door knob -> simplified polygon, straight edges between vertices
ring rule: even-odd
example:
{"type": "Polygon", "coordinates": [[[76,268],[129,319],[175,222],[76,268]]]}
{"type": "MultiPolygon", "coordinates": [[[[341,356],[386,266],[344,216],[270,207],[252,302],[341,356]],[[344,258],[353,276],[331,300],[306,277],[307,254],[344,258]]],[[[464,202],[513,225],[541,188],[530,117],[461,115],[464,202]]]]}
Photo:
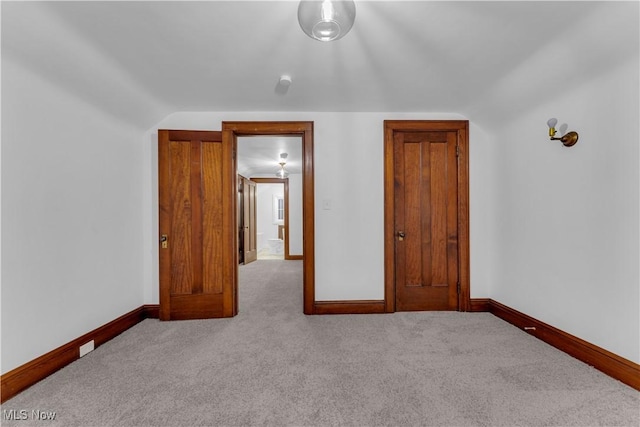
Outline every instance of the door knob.
{"type": "Polygon", "coordinates": [[[397,233],[398,239],[399,241],[403,241],[404,240],[405,234],[403,231],[398,231],[397,233]]]}

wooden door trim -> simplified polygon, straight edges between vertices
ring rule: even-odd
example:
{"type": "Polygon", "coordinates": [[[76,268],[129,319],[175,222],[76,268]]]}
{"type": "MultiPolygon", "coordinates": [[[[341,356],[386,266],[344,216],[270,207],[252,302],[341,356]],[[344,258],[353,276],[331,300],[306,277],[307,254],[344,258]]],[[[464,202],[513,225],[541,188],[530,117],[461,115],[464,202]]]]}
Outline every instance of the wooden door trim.
{"type": "MultiPolygon", "coordinates": [[[[308,314],[314,314],[315,290],[314,281],[315,277],[314,256],[314,212],[315,208],[314,197],[313,127],[313,121],[305,121],[245,122],[222,121],[222,133],[223,143],[227,142],[233,147],[234,153],[231,173],[237,176],[237,137],[242,136],[276,135],[287,136],[300,136],[302,140],[303,172],[303,303],[303,313],[308,314]]],[[[237,242],[235,242],[231,252],[237,255],[237,242]]],[[[236,258],[235,269],[237,278],[238,263],[236,258]]],[[[234,206],[232,213],[237,211],[237,207],[234,206]]],[[[234,284],[237,293],[237,280],[234,284]]]]}
{"type": "Polygon", "coordinates": [[[395,187],[394,178],[394,132],[429,131],[451,131],[457,133],[457,143],[459,148],[457,184],[458,188],[458,251],[460,288],[458,306],[458,311],[467,311],[471,310],[470,295],[469,225],[469,216],[468,129],[468,121],[464,120],[384,120],[384,259],[385,271],[384,278],[385,312],[395,312],[396,308],[395,293],[395,237],[394,214],[395,187]]]}
{"type": "Polygon", "coordinates": [[[281,179],[279,178],[251,178],[250,180],[255,182],[258,184],[284,184],[284,202],[285,206],[284,215],[284,231],[285,235],[284,244],[284,260],[290,260],[291,258],[289,251],[289,182],[288,178],[281,179]]]}

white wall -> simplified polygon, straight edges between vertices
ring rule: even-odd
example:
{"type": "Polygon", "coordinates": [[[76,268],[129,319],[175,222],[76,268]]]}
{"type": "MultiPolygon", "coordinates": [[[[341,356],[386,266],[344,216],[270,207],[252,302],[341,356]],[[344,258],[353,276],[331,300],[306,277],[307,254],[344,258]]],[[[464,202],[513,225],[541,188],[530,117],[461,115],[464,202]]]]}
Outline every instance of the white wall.
{"type": "Polygon", "coordinates": [[[2,315],[2,374],[17,367],[110,321],[143,304],[142,248],[142,179],[144,158],[140,138],[143,131],[131,127],[52,84],[21,65],[3,52],[2,63],[2,315]]]}
{"type": "Polygon", "coordinates": [[[492,236],[496,241],[497,261],[492,273],[491,298],[635,362],[640,362],[639,221],[639,69],[638,56],[571,91],[549,95],[549,101],[528,111],[505,125],[498,135],[500,155],[497,161],[497,205],[494,212],[498,215],[500,226],[492,236]],[[546,122],[549,117],[555,117],[580,134],[579,142],[572,149],[548,140],[546,122]]]}
{"type": "MultiPolygon", "coordinates": [[[[315,272],[316,300],[380,300],[384,299],[383,180],[383,120],[388,119],[462,119],[456,114],[412,113],[365,113],[285,112],[277,113],[257,112],[252,113],[184,112],[170,115],[147,133],[143,142],[148,145],[147,180],[145,192],[151,196],[152,215],[147,220],[146,229],[157,236],[157,173],[155,169],[158,128],[220,130],[222,121],[298,120],[314,122],[315,212],[315,272]],[[331,210],[322,209],[322,200],[331,200],[331,210]]],[[[472,123],[470,127],[471,245],[471,297],[489,297],[489,292],[493,241],[491,221],[492,199],[492,160],[490,140],[479,127],[472,123]]],[[[157,260],[157,239],[146,239],[145,264],[149,266],[145,280],[145,303],[158,303],[157,260]]]]}

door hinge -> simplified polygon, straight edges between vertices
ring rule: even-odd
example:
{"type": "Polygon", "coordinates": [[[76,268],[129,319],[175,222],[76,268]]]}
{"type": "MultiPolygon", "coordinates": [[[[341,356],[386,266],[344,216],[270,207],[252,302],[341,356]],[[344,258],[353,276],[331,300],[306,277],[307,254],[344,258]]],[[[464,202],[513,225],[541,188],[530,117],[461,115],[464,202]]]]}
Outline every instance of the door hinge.
{"type": "Polygon", "coordinates": [[[461,291],[461,287],[460,282],[457,282],[457,292],[459,295],[461,291]]]}
{"type": "Polygon", "coordinates": [[[459,157],[460,155],[460,146],[458,145],[456,145],[456,156],[459,157]]]}

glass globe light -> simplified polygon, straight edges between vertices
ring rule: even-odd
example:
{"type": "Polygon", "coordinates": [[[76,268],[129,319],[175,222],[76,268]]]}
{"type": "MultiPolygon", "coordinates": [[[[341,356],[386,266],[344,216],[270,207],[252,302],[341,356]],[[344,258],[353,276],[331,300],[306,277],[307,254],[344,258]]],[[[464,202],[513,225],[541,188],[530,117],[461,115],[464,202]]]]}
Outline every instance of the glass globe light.
{"type": "Polygon", "coordinates": [[[289,176],[289,172],[284,169],[285,164],[286,163],[283,162],[279,163],[280,167],[280,169],[276,172],[275,176],[281,179],[287,178],[289,176]]]}
{"type": "Polygon", "coordinates": [[[354,0],[302,0],[299,5],[298,10],[298,21],[303,31],[309,36],[320,41],[331,41],[340,39],[349,32],[353,25],[356,13],[354,0]]]}

